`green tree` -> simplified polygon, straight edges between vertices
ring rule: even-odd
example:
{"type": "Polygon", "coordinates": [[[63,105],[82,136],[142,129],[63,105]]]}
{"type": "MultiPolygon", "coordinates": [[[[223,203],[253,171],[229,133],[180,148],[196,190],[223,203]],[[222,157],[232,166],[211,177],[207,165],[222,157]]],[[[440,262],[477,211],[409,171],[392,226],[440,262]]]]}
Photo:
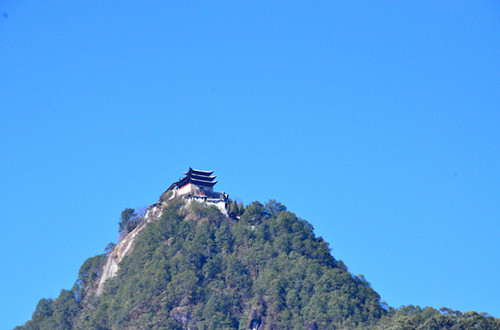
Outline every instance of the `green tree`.
{"type": "MultiPolygon", "coordinates": [[[[75,285],[71,290],[63,290],[57,300],[41,299],[32,319],[19,329],[220,329],[249,328],[250,324],[263,326],[268,329],[302,329],[306,328],[345,329],[500,329],[500,320],[487,315],[474,312],[463,313],[445,308],[438,310],[428,307],[409,306],[396,309],[380,302],[380,297],[362,275],[353,276],[341,261],[335,261],[325,240],[315,236],[312,225],[298,217],[276,201],[270,201],[264,206],[257,202],[249,204],[240,219],[224,217],[217,208],[201,203],[194,203],[189,208],[181,198],[166,201],[161,217],[148,223],[136,237],[129,254],[123,258],[115,277],[108,280],[104,292],[98,297],[93,294],[108,253],[88,259],[82,266],[75,285]]],[[[139,212],[127,208],[122,214],[123,229],[127,231],[127,224],[139,212]]]]}
{"type": "Polygon", "coordinates": [[[119,233],[122,234],[126,234],[130,232],[136,228],[140,223],[142,221],[142,217],[137,213],[135,209],[131,208],[126,208],[121,212],[121,216],[119,220],[119,233]]]}

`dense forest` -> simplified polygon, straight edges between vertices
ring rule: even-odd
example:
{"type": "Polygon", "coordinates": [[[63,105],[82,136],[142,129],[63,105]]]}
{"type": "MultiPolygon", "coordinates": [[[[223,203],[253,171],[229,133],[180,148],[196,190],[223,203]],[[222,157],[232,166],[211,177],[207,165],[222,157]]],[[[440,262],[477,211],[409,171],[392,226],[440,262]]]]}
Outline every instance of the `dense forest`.
{"type": "MultiPolygon", "coordinates": [[[[166,202],[161,217],[147,225],[135,239],[132,252],[123,259],[116,275],[107,281],[103,293],[98,296],[95,289],[107,257],[114,245],[109,245],[104,254],[90,258],[83,263],[74,286],[69,290],[63,290],[57,299],[41,299],[30,321],[15,329],[500,329],[500,319],[474,312],[463,313],[446,308],[438,310],[430,307],[404,306],[396,309],[385,304],[364,277],[350,274],[345,264],[331,255],[328,245],[321,237],[315,237],[312,225],[288,211],[285,206],[275,201],[264,204],[255,201],[245,207],[235,202],[230,202],[229,216],[224,215],[215,207],[200,203],[185,204],[180,198],[166,202]]],[[[120,220],[120,232],[126,233],[134,229],[140,221],[132,209],[125,209],[120,220]]]]}

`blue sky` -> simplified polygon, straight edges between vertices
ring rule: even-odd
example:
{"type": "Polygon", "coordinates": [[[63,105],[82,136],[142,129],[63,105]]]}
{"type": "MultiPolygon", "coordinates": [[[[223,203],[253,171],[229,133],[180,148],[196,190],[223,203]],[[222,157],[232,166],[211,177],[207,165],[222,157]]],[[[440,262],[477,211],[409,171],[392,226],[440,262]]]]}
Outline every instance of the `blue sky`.
{"type": "Polygon", "coordinates": [[[56,298],[62,288],[70,289],[84,260],[103,251],[108,242],[116,241],[118,216],[124,208],[154,204],[161,193],[189,167],[216,170],[219,181],[216,187],[245,203],[275,199],[314,225],[316,234],[329,242],[335,258],[343,260],[354,274],[362,274],[392,307],[410,304],[487,312],[500,318],[498,274],[500,270],[500,165],[500,5],[495,1],[392,2],[253,2],[61,1],[1,1],[0,10],[0,206],[3,218],[0,245],[0,320],[7,329],[29,320],[39,298],[56,298]]]}

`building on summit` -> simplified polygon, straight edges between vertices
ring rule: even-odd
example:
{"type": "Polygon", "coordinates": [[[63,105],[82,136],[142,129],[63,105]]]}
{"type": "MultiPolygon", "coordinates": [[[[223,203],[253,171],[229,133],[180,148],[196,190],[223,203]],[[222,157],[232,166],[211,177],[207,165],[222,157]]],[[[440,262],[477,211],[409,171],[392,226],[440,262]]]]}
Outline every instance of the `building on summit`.
{"type": "Polygon", "coordinates": [[[172,198],[181,197],[189,201],[205,202],[217,206],[222,212],[226,213],[228,202],[228,196],[225,192],[219,193],[214,191],[213,187],[219,181],[215,180],[216,176],[212,176],[214,171],[208,171],[193,169],[190,167],[188,171],[183,173],[185,176],[180,178],[179,180],[171,184],[171,185],[167,190],[167,192],[172,191],[172,198]]]}

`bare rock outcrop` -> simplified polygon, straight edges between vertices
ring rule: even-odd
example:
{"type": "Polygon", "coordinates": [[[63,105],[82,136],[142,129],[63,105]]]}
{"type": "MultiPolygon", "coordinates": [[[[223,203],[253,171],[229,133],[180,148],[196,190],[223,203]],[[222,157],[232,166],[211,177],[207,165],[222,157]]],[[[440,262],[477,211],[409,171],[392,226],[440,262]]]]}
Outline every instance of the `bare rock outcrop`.
{"type": "Polygon", "coordinates": [[[253,305],[251,309],[250,315],[250,320],[249,324],[248,329],[253,330],[260,330],[264,329],[265,325],[265,318],[266,314],[267,306],[264,300],[263,300],[258,303],[253,305]]]}
{"type": "Polygon", "coordinates": [[[106,280],[114,276],[118,270],[118,266],[122,259],[132,251],[133,243],[136,236],[145,228],[147,224],[157,219],[161,216],[165,203],[160,203],[152,206],[148,209],[142,222],[133,230],[124,237],[121,240],[109,254],[104,265],[99,282],[96,293],[99,296],[104,290],[106,280]]]}

